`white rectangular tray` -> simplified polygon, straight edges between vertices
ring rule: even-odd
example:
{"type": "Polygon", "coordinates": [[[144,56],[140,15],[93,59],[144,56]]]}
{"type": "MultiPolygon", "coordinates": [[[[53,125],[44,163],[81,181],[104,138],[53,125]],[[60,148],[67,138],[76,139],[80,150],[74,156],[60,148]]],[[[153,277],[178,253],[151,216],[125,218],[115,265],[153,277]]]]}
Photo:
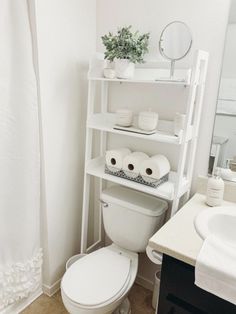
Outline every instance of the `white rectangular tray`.
{"type": "Polygon", "coordinates": [[[155,130],[149,131],[142,130],[134,126],[126,127],[124,127],[116,125],[113,127],[115,130],[119,130],[129,132],[141,134],[148,135],[152,135],[156,133],[157,132],[156,128],[155,130]]]}

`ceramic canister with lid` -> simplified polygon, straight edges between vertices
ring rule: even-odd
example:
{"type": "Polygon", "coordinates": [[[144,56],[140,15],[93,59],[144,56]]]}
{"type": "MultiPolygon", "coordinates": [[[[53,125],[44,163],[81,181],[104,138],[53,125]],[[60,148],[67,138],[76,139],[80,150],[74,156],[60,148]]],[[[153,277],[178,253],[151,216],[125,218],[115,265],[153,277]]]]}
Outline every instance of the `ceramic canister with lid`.
{"type": "Polygon", "coordinates": [[[117,110],[116,111],[116,125],[122,126],[124,127],[128,127],[132,125],[133,119],[133,112],[131,110],[127,109],[119,109],[117,110]]]}
{"type": "Polygon", "coordinates": [[[148,131],[152,131],[156,129],[158,122],[158,115],[156,112],[150,111],[144,111],[139,113],[138,124],[138,125],[141,130],[148,131]]]}

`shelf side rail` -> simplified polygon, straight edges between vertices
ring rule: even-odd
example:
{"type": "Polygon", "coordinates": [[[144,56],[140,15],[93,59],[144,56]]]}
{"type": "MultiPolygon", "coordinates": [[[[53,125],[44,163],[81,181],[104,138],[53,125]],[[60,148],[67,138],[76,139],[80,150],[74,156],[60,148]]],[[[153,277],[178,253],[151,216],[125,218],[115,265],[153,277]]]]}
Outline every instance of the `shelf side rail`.
{"type": "MultiPolygon", "coordinates": [[[[204,51],[200,51],[199,56],[199,62],[200,74],[196,100],[195,107],[195,112],[193,124],[193,135],[190,147],[189,158],[190,158],[190,162],[188,163],[187,172],[187,178],[189,181],[192,180],[193,173],[197,147],[198,137],[200,124],[201,120],[203,103],[204,97],[205,85],[207,73],[208,65],[209,53],[204,51]]],[[[188,197],[190,192],[189,190],[188,195],[188,197]]]]}
{"type": "Polygon", "coordinates": [[[185,124],[182,137],[182,143],[180,148],[178,165],[177,174],[177,179],[175,183],[174,201],[173,202],[171,212],[171,217],[178,211],[180,197],[184,194],[185,190],[183,192],[183,184],[184,174],[186,166],[188,147],[190,142],[190,151],[188,162],[188,168],[186,176],[187,185],[188,185],[187,195],[189,196],[190,188],[190,184],[192,180],[193,166],[195,159],[197,139],[198,132],[201,115],[205,81],[207,69],[208,53],[204,51],[198,50],[195,54],[189,93],[187,104],[187,108],[185,124]],[[189,133],[192,128],[193,134],[191,141],[188,142],[189,133]]]}
{"type": "MultiPolygon", "coordinates": [[[[81,238],[81,252],[82,254],[86,253],[87,249],[88,229],[89,210],[90,190],[90,184],[91,178],[86,172],[86,164],[89,159],[90,161],[92,156],[93,134],[93,130],[86,127],[85,153],[85,162],[84,179],[83,196],[82,215],[81,238]]],[[[89,80],[88,91],[87,116],[87,119],[91,116],[94,110],[95,97],[96,89],[96,82],[90,81],[89,80]]]]}

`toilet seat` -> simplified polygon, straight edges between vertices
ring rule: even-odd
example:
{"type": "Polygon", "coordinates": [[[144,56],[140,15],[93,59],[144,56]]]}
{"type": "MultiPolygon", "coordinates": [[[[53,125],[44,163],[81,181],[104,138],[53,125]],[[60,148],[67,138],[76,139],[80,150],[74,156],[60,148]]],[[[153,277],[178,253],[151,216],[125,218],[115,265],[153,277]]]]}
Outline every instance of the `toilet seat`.
{"type": "Polygon", "coordinates": [[[132,260],[130,257],[117,247],[112,246],[100,249],[80,259],[71,266],[67,271],[62,280],[61,287],[63,292],[72,303],[84,308],[90,308],[103,306],[105,304],[110,303],[122,296],[129,285],[131,276],[132,260]]]}

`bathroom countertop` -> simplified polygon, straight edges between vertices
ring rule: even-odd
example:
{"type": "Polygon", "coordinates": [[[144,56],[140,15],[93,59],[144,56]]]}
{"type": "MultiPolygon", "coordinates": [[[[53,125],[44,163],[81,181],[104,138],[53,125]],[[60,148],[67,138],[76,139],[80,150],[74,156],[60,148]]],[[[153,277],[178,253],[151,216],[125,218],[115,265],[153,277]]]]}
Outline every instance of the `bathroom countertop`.
{"type": "MultiPolygon", "coordinates": [[[[196,215],[203,210],[209,208],[207,209],[211,210],[211,208],[205,204],[205,195],[197,193],[155,234],[153,236],[149,241],[148,246],[153,249],[164,254],[168,255],[193,266],[195,266],[196,260],[203,243],[203,241],[197,233],[194,226],[194,220],[196,215]]],[[[224,201],[222,205],[229,206],[235,205],[235,203],[224,201]]]]}

